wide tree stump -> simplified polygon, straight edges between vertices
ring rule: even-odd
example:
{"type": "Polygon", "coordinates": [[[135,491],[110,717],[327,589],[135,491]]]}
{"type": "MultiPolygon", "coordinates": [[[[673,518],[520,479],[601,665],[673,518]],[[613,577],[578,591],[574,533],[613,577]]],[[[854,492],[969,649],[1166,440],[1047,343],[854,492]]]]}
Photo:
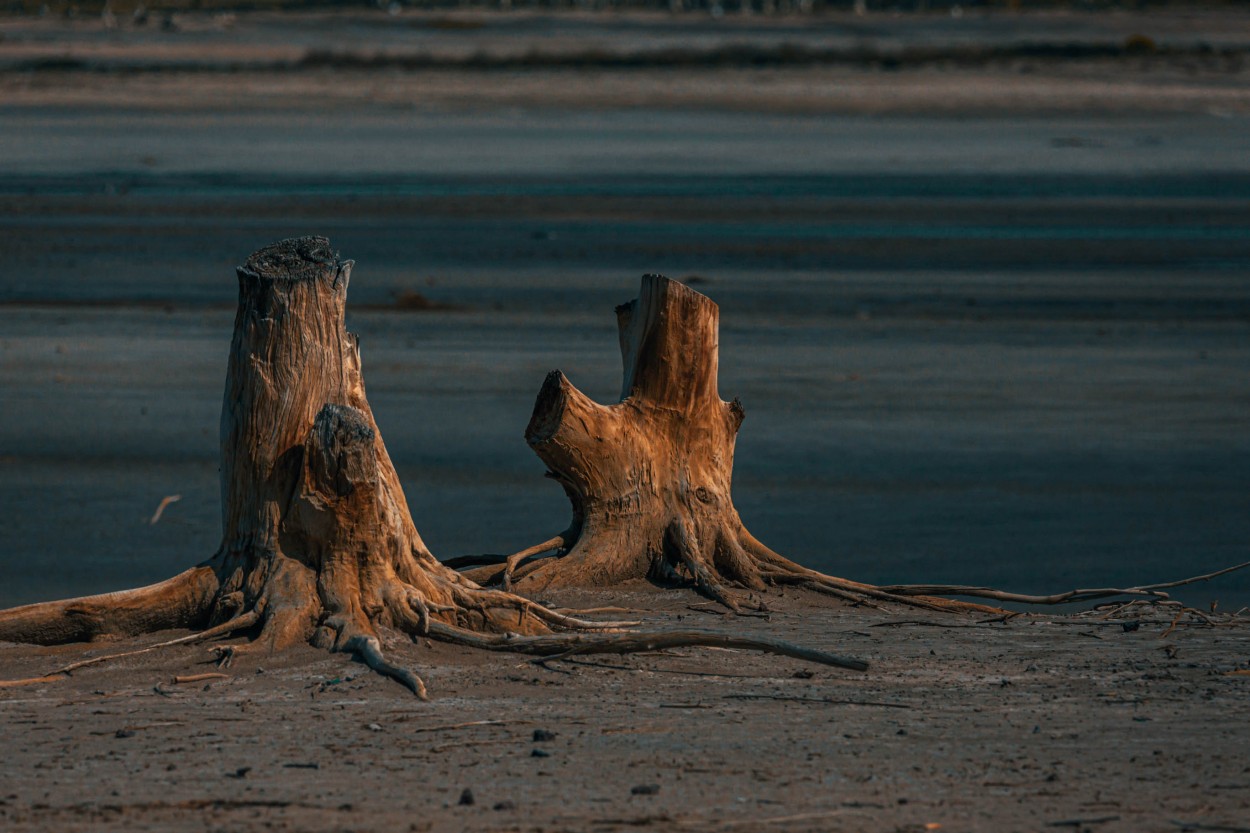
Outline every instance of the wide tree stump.
{"type": "Polygon", "coordinates": [[[765,608],[757,593],[770,586],[799,586],[864,606],[891,603],[934,610],[1003,613],[999,608],[942,596],[960,596],[1031,605],[1052,605],[1127,596],[1176,607],[1166,591],[1250,567],[1250,562],[1176,581],[1122,588],[1091,588],[1036,595],[973,586],[918,584],[877,586],[820,573],[791,561],[763,544],[746,529],[733,504],[731,490],[735,440],[745,414],[739,401],[724,402],[717,391],[719,307],[707,297],[659,275],[645,275],[638,298],[616,309],[624,373],[620,402],[606,407],[587,398],[558,370],[548,375],[540,391],[525,436],[529,445],[548,466],[548,475],[562,485],[572,505],[573,519],[567,530],[548,540],[508,556],[471,556],[447,561],[483,584],[497,583],[531,593],[566,586],[610,586],[627,580],[648,578],[660,584],[687,583],[736,612],[765,608]],[[748,591],[745,598],[729,587],[748,591]]]}
{"type": "Polygon", "coordinates": [[[645,275],[638,298],[616,309],[624,375],[620,402],[607,406],[592,401],[557,370],[546,376],[524,437],[571,500],[573,515],[571,526],[558,536],[508,557],[502,566],[480,566],[466,572],[483,583],[497,582],[530,593],[565,586],[607,586],[642,577],[663,583],[686,582],[735,611],[764,607],[757,593],[770,585],[800,585],[857,602],[892,601],[934,609],[994,610],[985,606],[896,592],[811,571],[770,550],[747,531],[732,501],[731,486],[736,436],[745,416],[739,401],[723,402],[717,389],[719,308],[712,300],[682,284],[658,275],[645,275]],[[749,591],[745,597],[729,592],[727,584],[749,591]]]}
{"type": "MultiPolygon", "coordinates": [[[[0,610],[0,641],[50,644],[131,635],[172,628],[202,629],[199,639],[248,630],[270,652],[301,642],[358,655],[365,663],[425,696],[419,677],[384,660],[379,635],[386,628],[414,637],[425,635],[472,646],[541,654],[644,650],[656,634],[614,633],[631,622],[592,622],[572,618],[509,592],[485,589],[436,560],[421,540],[366,398],[357,337],[344,330],[346,296],[353,263],[339,259],[324,237],[285,240],[254,253],[238,271],[239,300],[227,370],[220,434],[223,533],[220,548],[208,561],[165,582],[147,588],[0,610]]],[[[863,664],[765,639],[738,640],[735,644],[856,668],[863,664]]],[[[665,634],[666,644],[727,644],[724,634],[665,634]]],[[[57,669],[63,674],[95,660],[57,669]]]]}

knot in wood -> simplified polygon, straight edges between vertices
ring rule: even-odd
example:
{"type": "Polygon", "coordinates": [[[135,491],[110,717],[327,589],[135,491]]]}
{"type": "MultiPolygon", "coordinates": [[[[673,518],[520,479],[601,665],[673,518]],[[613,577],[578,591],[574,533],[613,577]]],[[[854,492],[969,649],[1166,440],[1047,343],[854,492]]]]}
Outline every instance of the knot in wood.
{"type": "Polygon", "coordinates": [[[308,468],[313,486],[322,494],[343,497],[350,495],[359,486],[377,481],[377,457],[374,449],[375,431],[363,412],[346,405],[326,404],[317,415],[306,445],[308,468]]]}

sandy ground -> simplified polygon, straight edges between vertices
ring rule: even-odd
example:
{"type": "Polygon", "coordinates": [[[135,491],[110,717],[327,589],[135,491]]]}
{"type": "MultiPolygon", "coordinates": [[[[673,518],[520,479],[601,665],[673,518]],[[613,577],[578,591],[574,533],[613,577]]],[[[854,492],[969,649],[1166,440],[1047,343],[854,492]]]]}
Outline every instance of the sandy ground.
{"type": "MultiPolygon", "coordinates": [[[[733,622],[686,607],[694,598],[625,588],[609,595],[580,594],[562,600],[585,606],[606,602],[645,607],[651,625],[759,630],[871,661],[869,672],[846,672],[747,653],[696,649],[626,657],[572,659],[540,666],[513,656],[458,652],[446,646],[393,644],[391,652],[424,672],[435,699],[422,704],[400,687],[343,658],[305,649],[281,656],[241,657],[222,679],[176,685],[173,676],[214,671],[203,648],[180,648],[80,671],[68,680],[0,692],[5,755],[0,821],[6,830],[327,830],[776,830],[903,831],[944,830],[1241,831],[1250,817],[1250,763],[1247,759],[1248,626],[1168,628],[1169,620],[1127,611],[1111,619],[1019,617],[1006,623],[838,610],[806,596],[772,597],[778,611],[770,621],[733,622]]],[[[86,649],[0,648],[5,674],[41,673],[80,655],[130,647],[130,643],[86,649]]]]}
{"type": "MultiPolygon", "coordinates": [[[[613,306],[633,296],[643,271],[687,279],[722,305],[721,393],[747,406],[736,466],[735,503],[757,536],[810,566],[866,580],[971,582],[1037,591],[1176,578],[1246,560],[1250,528],[1250,215],[1250,107],[1244,69],[1227,60],[1011,61],[884,71],[871,65],[689,70],[229,69],[230,62],[298,59],[310,49],[523,53],[680,43],[892,49],[945,43],[1118,42],[1142,32],[1168,47],[1244,48],[1245,18],[1232,13],[876,20],[732,21],[716,31],[653,17],[525,16],[452,27],[431,17],[183,18],[175,32],[0,19],[0,605],[114,589],[161,579],[212,553],[219,533],[215,440],[237,262],[278,237],[321,232],[355,260],[348,326],[361,335],[371,402],[424,537],[438,555],[514,550],[564,529],[569,507],[520,437],[544,373],[557,367],[601,402],[619,393],[613,306]],[[417,312],[396,302],[416,291],[442,308],[417,312]],[[59,70],[28,61],[68,58],[59,70]]],[[[887,625],[916,615],[847,610],[803,596],[772,597],[773,620],[729,621],[689,609],[693,595],[628,588],[562,601],[637,607],[653,622],[766,631],[871,660],[866,675],[709,650],[550,666],[426,645],[391,648],[424,672],[437,699],[425,705],[346,659],[311,651],[241,659],[224,682],[172,687],[171,676],[205,669],[203,649],[180,648],[0,695],[0,829],[568,830],[607,829],[982,830],[1246,830],[1250,813],[1245,706],[1246,626],[1169,628],[1169,613],[1086,619],[887,625]]],[[[30,675],[115,645],[56,649],[0,648],[0,677],[30,675]]],[[[1234,575],[1180,594],[1191,604],[1231,612],[1250,603],[1250,576],[1234,575]]]]}

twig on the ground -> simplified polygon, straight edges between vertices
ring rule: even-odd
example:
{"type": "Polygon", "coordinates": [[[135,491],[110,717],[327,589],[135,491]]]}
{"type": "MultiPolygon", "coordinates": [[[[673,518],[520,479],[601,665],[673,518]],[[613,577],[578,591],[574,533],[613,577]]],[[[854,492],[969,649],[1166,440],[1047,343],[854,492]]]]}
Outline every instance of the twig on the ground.
{"type": "Polygon", "coordinates": [[[229,679],[231,675],[215,672],[185,675],[176,676],[172,679],[173,684],[185,684],[217,679],[229,679]]]}
{"type": "Polygon", "coordinates": [[[1000,616],[978,621],[976,625],[1001,624],[1005,624],[1024,614],[1019,611],[1012,611],[1000,616]]]}
{"type": "Polygon", "coordinates": [[[450,724],[445,724],[427,727],[421,727],[413,729],[413,733],[436,732],[447,731],[480,726],[488,726],[510,724],[522,724],[531,722],[529,721],[509,721],[494,719],[489,720],[481,720],[450,724]]]}
{"type": "Polygon", "coordinates": [[[1170,823],[1178,827],[1183,831],[1209,831],[1212,833],[1250,833],[1250,827],[1220,824],[1210,824],[1199,822],[1186,822],[1178,820],[1170,820],[1170,823]]]}
{"type": "Polygon", "coordinates": [[[1046,823],[1050,827],[1074,827],[1079,828],[1086,825],[1107,823],[1113,821],[1117,821],[1121,818],[1118,814],[1098,817],[1066,819],[1046,823]]]}
{"type": "Polygon", "coordinates": [[[236,617],[225,623],[194,634],[162,642],[139,649],[100,656],[79,661],[62,667],[42,676],[16,680],[0,681],[0,689],[23,686],[45,682],[52,682],[68,676],[79,669],[117,659],[141,655],[167,647],[203,641],[250,627],[259,620],[259,615],[253,610],[236,617]]]}
{"type": "Polygon", "coordinates": [[[923,627],[929,627],[949,629],[986,629],[987,626],[981,623],[969,624],[948,623],[922,620],[902,620],[876,623],[867,626],[872,628],[885,627],[904,627],[908,626],[923,627]]]}
{"type": "Polygon", "coordinates": [[[49,683],[58,681],[64,679],[64,675],[54,672],[50,674],[42,676],[12,680],[0,681],[0,689],[13,688],[44,683],[49,683]]]}
{"type": "Polygon", "coordinates": [[[1210,573],[1173,581],[1125,588],[1077,589],[1049,595],[1036,595],[1016,593],[981,587],[954,585],[904,585],[882,586],[875,589],[885,593],[904,596],[965,596],[1036,605],[1053,605],[1125,595],[1147,596],[1164,600],[1170,599],[1165,590],[1209,580],[1250,566],[1248,561],[1210,573]]]}
{"type": "Polygon", "coordinates": [[[1165,638],[1171,634],[1178,626],[1185,613],[1183,610],[1178,612],[1166,630],[1160,635],[1160,639],[1165,638]]]}
{"type": "Polygon", "coordinates": [[[851,705],[906,709],[914,708],[908,704],[883,702],[879,701],[841,700],[826,698],[784,695],[755,694],[747,693],[724,694],[723,699],[764,700],[817,703],[832,705],[851,705]]]}
{"type": "Polygon", "coordinates": [[[524,738],[517,738],[479,740],[459,742],[443,744],[436,746],[430,748],[430,752],[436,754],[455,748],[461,748],[488,745],[496,745],[520,743],[524,741],[524,738]]]}
{"type": "Polygon", "coordinates": [[[854,809],[842,808],[834,810],[804,813],[762,818],[723,820],[716,820],[714,824],[709,820],[697,820],[679,821],[678,823],[683,825],[706,824],[712,825],[718,829],[732,826],[782,824],[800,821],[812,821],[846,814],[854,809]]]}
{"type": "MultiPolygon", "coordinates": [[[[119,731],[134,732],[155,728],[185,725],[183,721],[161,721],[163,722],[125,726],[119,731]]],[[[94,736],[111,736],[116,735],[117,730],[108,730],[106,731],[93,731],[89,733],[94,736]]]]}

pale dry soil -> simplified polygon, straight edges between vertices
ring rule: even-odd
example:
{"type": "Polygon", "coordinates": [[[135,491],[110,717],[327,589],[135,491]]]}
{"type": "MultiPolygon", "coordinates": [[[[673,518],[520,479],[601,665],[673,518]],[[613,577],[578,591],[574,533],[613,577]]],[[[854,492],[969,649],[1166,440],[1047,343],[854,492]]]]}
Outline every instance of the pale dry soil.
{"type": "MultiPolygon", "coordinates": [[[[574,593],[558,600],[577,605],[618,604],[641,610],[649,625],[760,631],[866,659],[871,670],[855,674],[752,653],[692,649],[623,657],[572,659],[539,665],[518,657],[391,640],[390,653],[424,673],[435,698],[427,704],[347,658],[303,648],[280,656],[243,655],[220,680],[174,685],[174,676],[215,670],[204,647],[181,647],[79,671],[70,679],[0,693],[5,754],[0,823],[6,830],[722,830],[994,830],[1085,829],[1101,831],[1243,830],[1250,815],[1249,676],[1229,673],[1250,665],[1250,626],[1168,628],[1171,616],[1128,610],[1115,618],[1022,616],[1006,622],[843,608],[813,597],[773,594],[770,621],[725,618],[692,608],[697,597],[640,586],[610,594],[574,593]]],[[[80,657],[158,641],[155,636],[121,644],[54,648],[0,647],[0,666],[7,677],[43,672],[80,657]]]]}

